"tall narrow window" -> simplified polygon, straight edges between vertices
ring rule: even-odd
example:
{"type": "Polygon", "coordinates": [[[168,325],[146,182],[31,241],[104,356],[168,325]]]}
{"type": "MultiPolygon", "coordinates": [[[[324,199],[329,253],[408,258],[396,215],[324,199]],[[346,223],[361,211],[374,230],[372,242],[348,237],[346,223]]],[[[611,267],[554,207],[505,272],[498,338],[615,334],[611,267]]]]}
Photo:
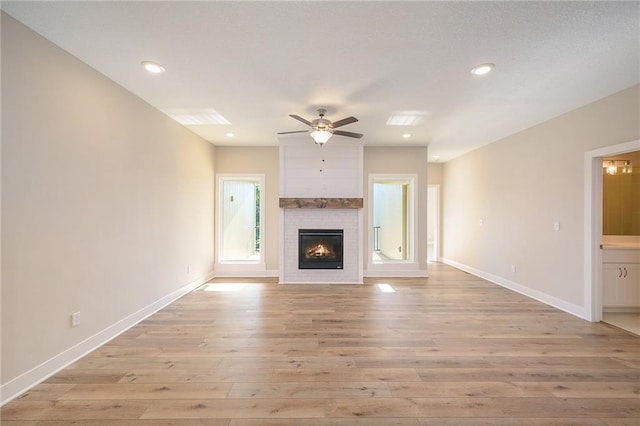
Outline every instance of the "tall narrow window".
{"type": "Polygon", "coordinates": [[[371,191],[372,199],[371,260],[375,263],[406,261],[413,260],[413,230],[412,193],[413,179],[409,178],[385,176],[373,178],[371,191]]]}
{"type": "Polygon", "coordinates": [[[239,263],[261,263],[262,234],[262,201],[261,192],[263,177],[259,176],[224,176],[219,178],[218,187],[219,197],[218,258],[220,262],[239,263]]]}

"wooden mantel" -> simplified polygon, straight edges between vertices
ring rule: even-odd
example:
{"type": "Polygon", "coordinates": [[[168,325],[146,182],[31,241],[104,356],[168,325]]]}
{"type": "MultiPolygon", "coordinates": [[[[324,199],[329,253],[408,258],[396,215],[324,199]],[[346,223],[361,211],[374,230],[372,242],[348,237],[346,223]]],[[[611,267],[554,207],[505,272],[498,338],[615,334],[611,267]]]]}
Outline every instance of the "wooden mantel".
{"type": "Polygon", "coordinates": [[[279,207],[286,209],[311,208],[343,209],[359,209],[363,208],[363,198],[279,198],[279,207]]]}

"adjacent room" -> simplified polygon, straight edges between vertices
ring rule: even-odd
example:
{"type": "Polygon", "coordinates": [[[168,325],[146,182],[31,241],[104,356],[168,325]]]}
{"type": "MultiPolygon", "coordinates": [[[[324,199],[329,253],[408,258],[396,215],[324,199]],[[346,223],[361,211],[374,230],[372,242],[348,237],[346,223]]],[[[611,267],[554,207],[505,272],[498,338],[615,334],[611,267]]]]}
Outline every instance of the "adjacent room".
{"type": "Polygon", "coordinates": [[[2,1],[1,7],[1,274],[0,421],[3,426],[248,425],[633,425],[640,416],[640,2],[277,2],[198,1],[98,2],[2,1]]]}

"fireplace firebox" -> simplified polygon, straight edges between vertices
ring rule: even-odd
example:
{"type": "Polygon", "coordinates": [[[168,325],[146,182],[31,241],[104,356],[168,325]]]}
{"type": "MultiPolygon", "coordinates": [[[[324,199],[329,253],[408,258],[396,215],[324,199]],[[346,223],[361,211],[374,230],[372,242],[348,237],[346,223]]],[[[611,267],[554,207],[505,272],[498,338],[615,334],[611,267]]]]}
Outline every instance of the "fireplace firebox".
{"type": "Polygon", "coordinates": [[[299,253],[298,257],[299,269],[343,269],[343,230],[331,229],[299,229],[298,233],[299,237],[299,253]]]}

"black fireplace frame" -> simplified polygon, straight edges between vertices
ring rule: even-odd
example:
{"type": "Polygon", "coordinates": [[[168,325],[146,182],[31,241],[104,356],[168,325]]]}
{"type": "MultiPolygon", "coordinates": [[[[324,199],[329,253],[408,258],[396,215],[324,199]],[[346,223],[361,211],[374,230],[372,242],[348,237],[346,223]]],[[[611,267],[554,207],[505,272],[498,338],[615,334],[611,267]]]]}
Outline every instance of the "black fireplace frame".
{"type": "Polygon", "coordinates": [[[339,270],[343,269],[344,263],[344,229],[298,229],[298,269],[318,269],[339,270]],[[303,251],[305,246],[303,241],[305,237],[340,237],[338,247],[335,243],[331,248],[336,252],[337,256],[336,259],[309,260],[304,260],[304,256],[303,251]]]}

